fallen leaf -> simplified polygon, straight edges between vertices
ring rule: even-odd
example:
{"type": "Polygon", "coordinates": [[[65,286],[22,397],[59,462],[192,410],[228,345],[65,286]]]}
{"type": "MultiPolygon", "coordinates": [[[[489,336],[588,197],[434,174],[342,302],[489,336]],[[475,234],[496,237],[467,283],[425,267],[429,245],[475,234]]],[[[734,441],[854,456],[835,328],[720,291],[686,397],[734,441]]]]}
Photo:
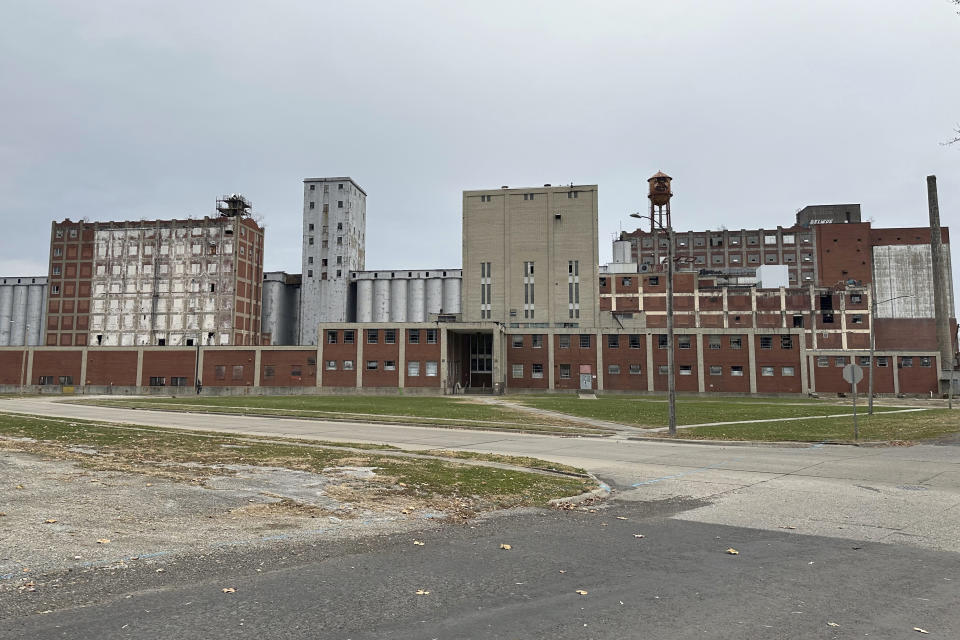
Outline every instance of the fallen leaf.
{"type": "Polygon", "coordinates": [[[408,514],[411,512],[407,509],[404,509],[400,511],[402,512],[400,513],[404,514],[408,514]]]}
{"type": "Polygon", "coordinates": [[[928,634],[929,632],[926,630],[918,627],[914,627],[913,630],[920,633],[924,634],[928,634]]]}
{"type": "Polygon", "coordinates": [[[499,548],[503,550],[511,550],[512,548],[513,547],[509,544],[500,544],[499,548]]]}
{"type": "Polygon", "coordinates": [[[840,625],[834,622],[827,622],[827,625],[833,627],[840,627],[840,625]]]}
{"type": "Polygon", "coordinates": [[[642,534],[633,534],[633,537],[636,538],[643,538],[646,537],[642,534]]]}
{"type": "Polygon", "coordinates": [[[43,522],[50,524],[55,523],[58,521],[55,519],[48,519],[43,522]]]}
{"type": "Polygon", "coordinates": [[[20,484],[18,484],[17,486],[16,484],[16,489],[21,490],[25,489],[24,488],[24,486],[20,484]]]}
{"type": "Polygon", "coordinates": [[[151,483],[146,483],[146,486],[149,487],[153,486],[153,484],[151,483]]]}
{"type": "Polygon", "coordinates": [[[734,555],[739,555],[739,551],[733,548],[728,548],[726,551],[727,554],[734,555]]]}
{"type": "Polygon", "coordinates": [[[165,572],[165,569],[161,568],[157,568],[159,569],[156,569],[156,573],[161,573],[165,572]]]}
{"type": "Polygon", "coordinates": [[[621,520],[626,520],[629,518],[622,516],[617,516],[616,519],[621,520]]]}
{"type": "Polygon", "coordinates": [[[419,546],[425,546],[425,543],[421,541],[417,540],[414,540],[413,543],[414,545],[419,546]]]}
{"type": "Polygon", "coordinates": [[[112,541],[110,539],[102,538],[101,539],[97,539],[96,542],[98,544],[108,544],[112,541]]]}
{"type": "Polygon", "coordinates": [[[559,570],[559,573],[564,574],[567,572],[564,570],[559,570]]]}
{"type": "Polygon", "coordinates": [[[224,593],[236,593],[236,588],[230,587],[226,588],[222,588],[221,591],[224,593]]]}
{"type": "Polygon", "coordinates": [[[429,595],[431,591],[427,590],[419,589],[415,592],[416,594],[417,595],[429,595]]]}
{"type": "Polygon", "coordinates": [[[580,595],[587,595],[588,593],[588,591],[580,589],[576,590],[576,593],[580,595]]]}
{"type": "Polygon", "coordinates": [[[798,528],[797,527],[788,525],[783,525],[778,528],[785,529],[793,530],[798,528]]]}

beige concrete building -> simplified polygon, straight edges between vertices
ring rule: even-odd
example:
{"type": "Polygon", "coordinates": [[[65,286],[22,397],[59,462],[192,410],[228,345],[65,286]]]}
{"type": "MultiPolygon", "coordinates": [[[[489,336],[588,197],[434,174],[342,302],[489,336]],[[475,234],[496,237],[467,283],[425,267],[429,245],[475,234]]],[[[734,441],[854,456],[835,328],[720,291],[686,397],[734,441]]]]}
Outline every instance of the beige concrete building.
{"type": "Polygon", "coordinates": [[[509,327],[596,327],[599,311],[597,290],[598,272],[598,190],[596,185],[557,186],[545,185],[538,188],[526,188],[464,191],[463,196],[463,253],[462,318],[464,322],[499,322],[509,327]]]}

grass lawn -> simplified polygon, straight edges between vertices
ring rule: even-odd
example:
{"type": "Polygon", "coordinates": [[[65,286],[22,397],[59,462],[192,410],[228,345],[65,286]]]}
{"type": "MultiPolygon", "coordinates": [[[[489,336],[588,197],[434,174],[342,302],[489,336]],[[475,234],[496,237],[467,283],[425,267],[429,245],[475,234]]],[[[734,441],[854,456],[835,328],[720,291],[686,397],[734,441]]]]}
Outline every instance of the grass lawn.
{"type": "MultiPolygon", "coordinates": [[[[682,425],[748,420],[787,418],[852,413],[852,407],[847,405],[828,404],[822,401],[809,399],[775,399],[741,398],[706,399],[680,397],[677,401],[677,424],[682,425]]],[[[509,401],[532,407],[560,412],[574,416],[584,417],[643,427],[657,427],[666,426],[668,422],[668,405],[665,397],[611,396],[598,396],[596,400],[581,400],[574,396],[530,396],[518,395],[509,397],[509,401]]],[[[890,407],[875,407],[875,412],[890,411],[890,407]]]]}
{"type": "Polygon", "coordinates": [[[77,400],[78,403],[124,408],[266,415],[361,421],[376,417],[388,422],[481,429],[500,429],[560,433],[595,433],[604,431],[571,421],[538,416],[507,407],[490,405],[473,399],[445,397],[410,396],[246,396],[77,400]]]}
{"type": "MultiPolygon", "coordinates": [[[[677,436],[681,438],[693,438],[731,440],[791,441],[853,441],[853,417],[836,418],[703,427],[681,429],[677,436]]],[[[910,441],[932,438],[960,432],[960,411],[951,411],[947,409],[934,409],[905,413],[878,413],[876,407],[873,417],[858,413],[860,439],[866,441],[910,441]]]]}
{"type": "MultiPolygon", "coordinates": [[[[595,487],[591,479],[555,476],[523,471],[462,464],[452,460],[410,458],[370,445],[331,445],[246,436],[238,437],[218,433],[144,427],[0,413],[0,449],[12,449],[77,461],[84,466],[97,469],[127,471],[202,483],[202,475],[232,472],[220,466],[234,464],[281,467],[318,473],[329,467],[348,466],[376,467],[378,475],[390,484],[365,497],[372,500],[406,498],[434,504],[453,501],[462,509],[475,510],[545,504],[551,499],[579,494],[595,487]],[[96,450],[96,455],[72,450],[78,447],[96,450]]],[[[543,469],[557,466],[542,460],[515,458],[508,463],[543,469]]],[[[469,457],[484,460],[482,453],[469,457]]],[[[491,455],[490,460],[506,462],[491,455]]]]}

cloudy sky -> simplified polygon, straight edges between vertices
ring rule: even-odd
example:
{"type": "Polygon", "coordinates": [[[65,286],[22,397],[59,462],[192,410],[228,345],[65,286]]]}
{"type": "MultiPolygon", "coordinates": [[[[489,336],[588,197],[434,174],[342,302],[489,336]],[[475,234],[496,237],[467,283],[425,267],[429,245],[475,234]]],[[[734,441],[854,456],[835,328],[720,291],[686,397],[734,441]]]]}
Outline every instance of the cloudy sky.
{"type": "Polygon", "coordinates": [[[210,214],[218,194],[238,192],[248,195],[267,226],[266,269],[299,272],[303,177],[350,175],[368,192],[367,268],[460,267],[460,201],[462,189],[578,182],[600,185],[600,255],[609,257],[611,235],[631,225],[627,214],[645,207],[645,179],[660,168],[675,177],[674,224],[681,229],[790,225],[796,210],[810,203],[858,202],[876,225],[926,225],[925,175],[938,174],[943,224],[960,223],[960,145],[941,145],[960,124],[960,17],[950,0],[772,0],[585,2],[566,1],[400,2],[101,0],[94,2],[33,0],[7,3],[0,26],[0,276],[45,274],[50,220],[166,218],[210,214]]]}

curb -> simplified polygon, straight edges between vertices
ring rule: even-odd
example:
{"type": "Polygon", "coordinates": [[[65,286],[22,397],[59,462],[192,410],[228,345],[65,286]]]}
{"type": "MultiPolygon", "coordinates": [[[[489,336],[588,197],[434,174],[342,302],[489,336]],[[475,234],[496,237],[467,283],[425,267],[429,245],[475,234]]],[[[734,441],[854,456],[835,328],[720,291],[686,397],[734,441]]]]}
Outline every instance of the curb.
{"type": "Polygon", "coordinates": [[[548,502],[548,506],[571,505],[578,504],[591,499],[602,499],[608,497],[611,492],[611,487],[592,474],[588,474],[590,478],[597,482],[599,485],[597,489],[574,496],[554,499],[548,502]]]}
{"type": "Polygon", "coordinates": [[[670,443],[748,447],[772,447],[795,448],[807,448],[824,445],[875,448],[894,446],[890,441],[870,441],[860,442],[838,441],[753,441],[731,440],[689,439],[654,437],[644,436],[626,436],[624,440],[670,443]]]}

